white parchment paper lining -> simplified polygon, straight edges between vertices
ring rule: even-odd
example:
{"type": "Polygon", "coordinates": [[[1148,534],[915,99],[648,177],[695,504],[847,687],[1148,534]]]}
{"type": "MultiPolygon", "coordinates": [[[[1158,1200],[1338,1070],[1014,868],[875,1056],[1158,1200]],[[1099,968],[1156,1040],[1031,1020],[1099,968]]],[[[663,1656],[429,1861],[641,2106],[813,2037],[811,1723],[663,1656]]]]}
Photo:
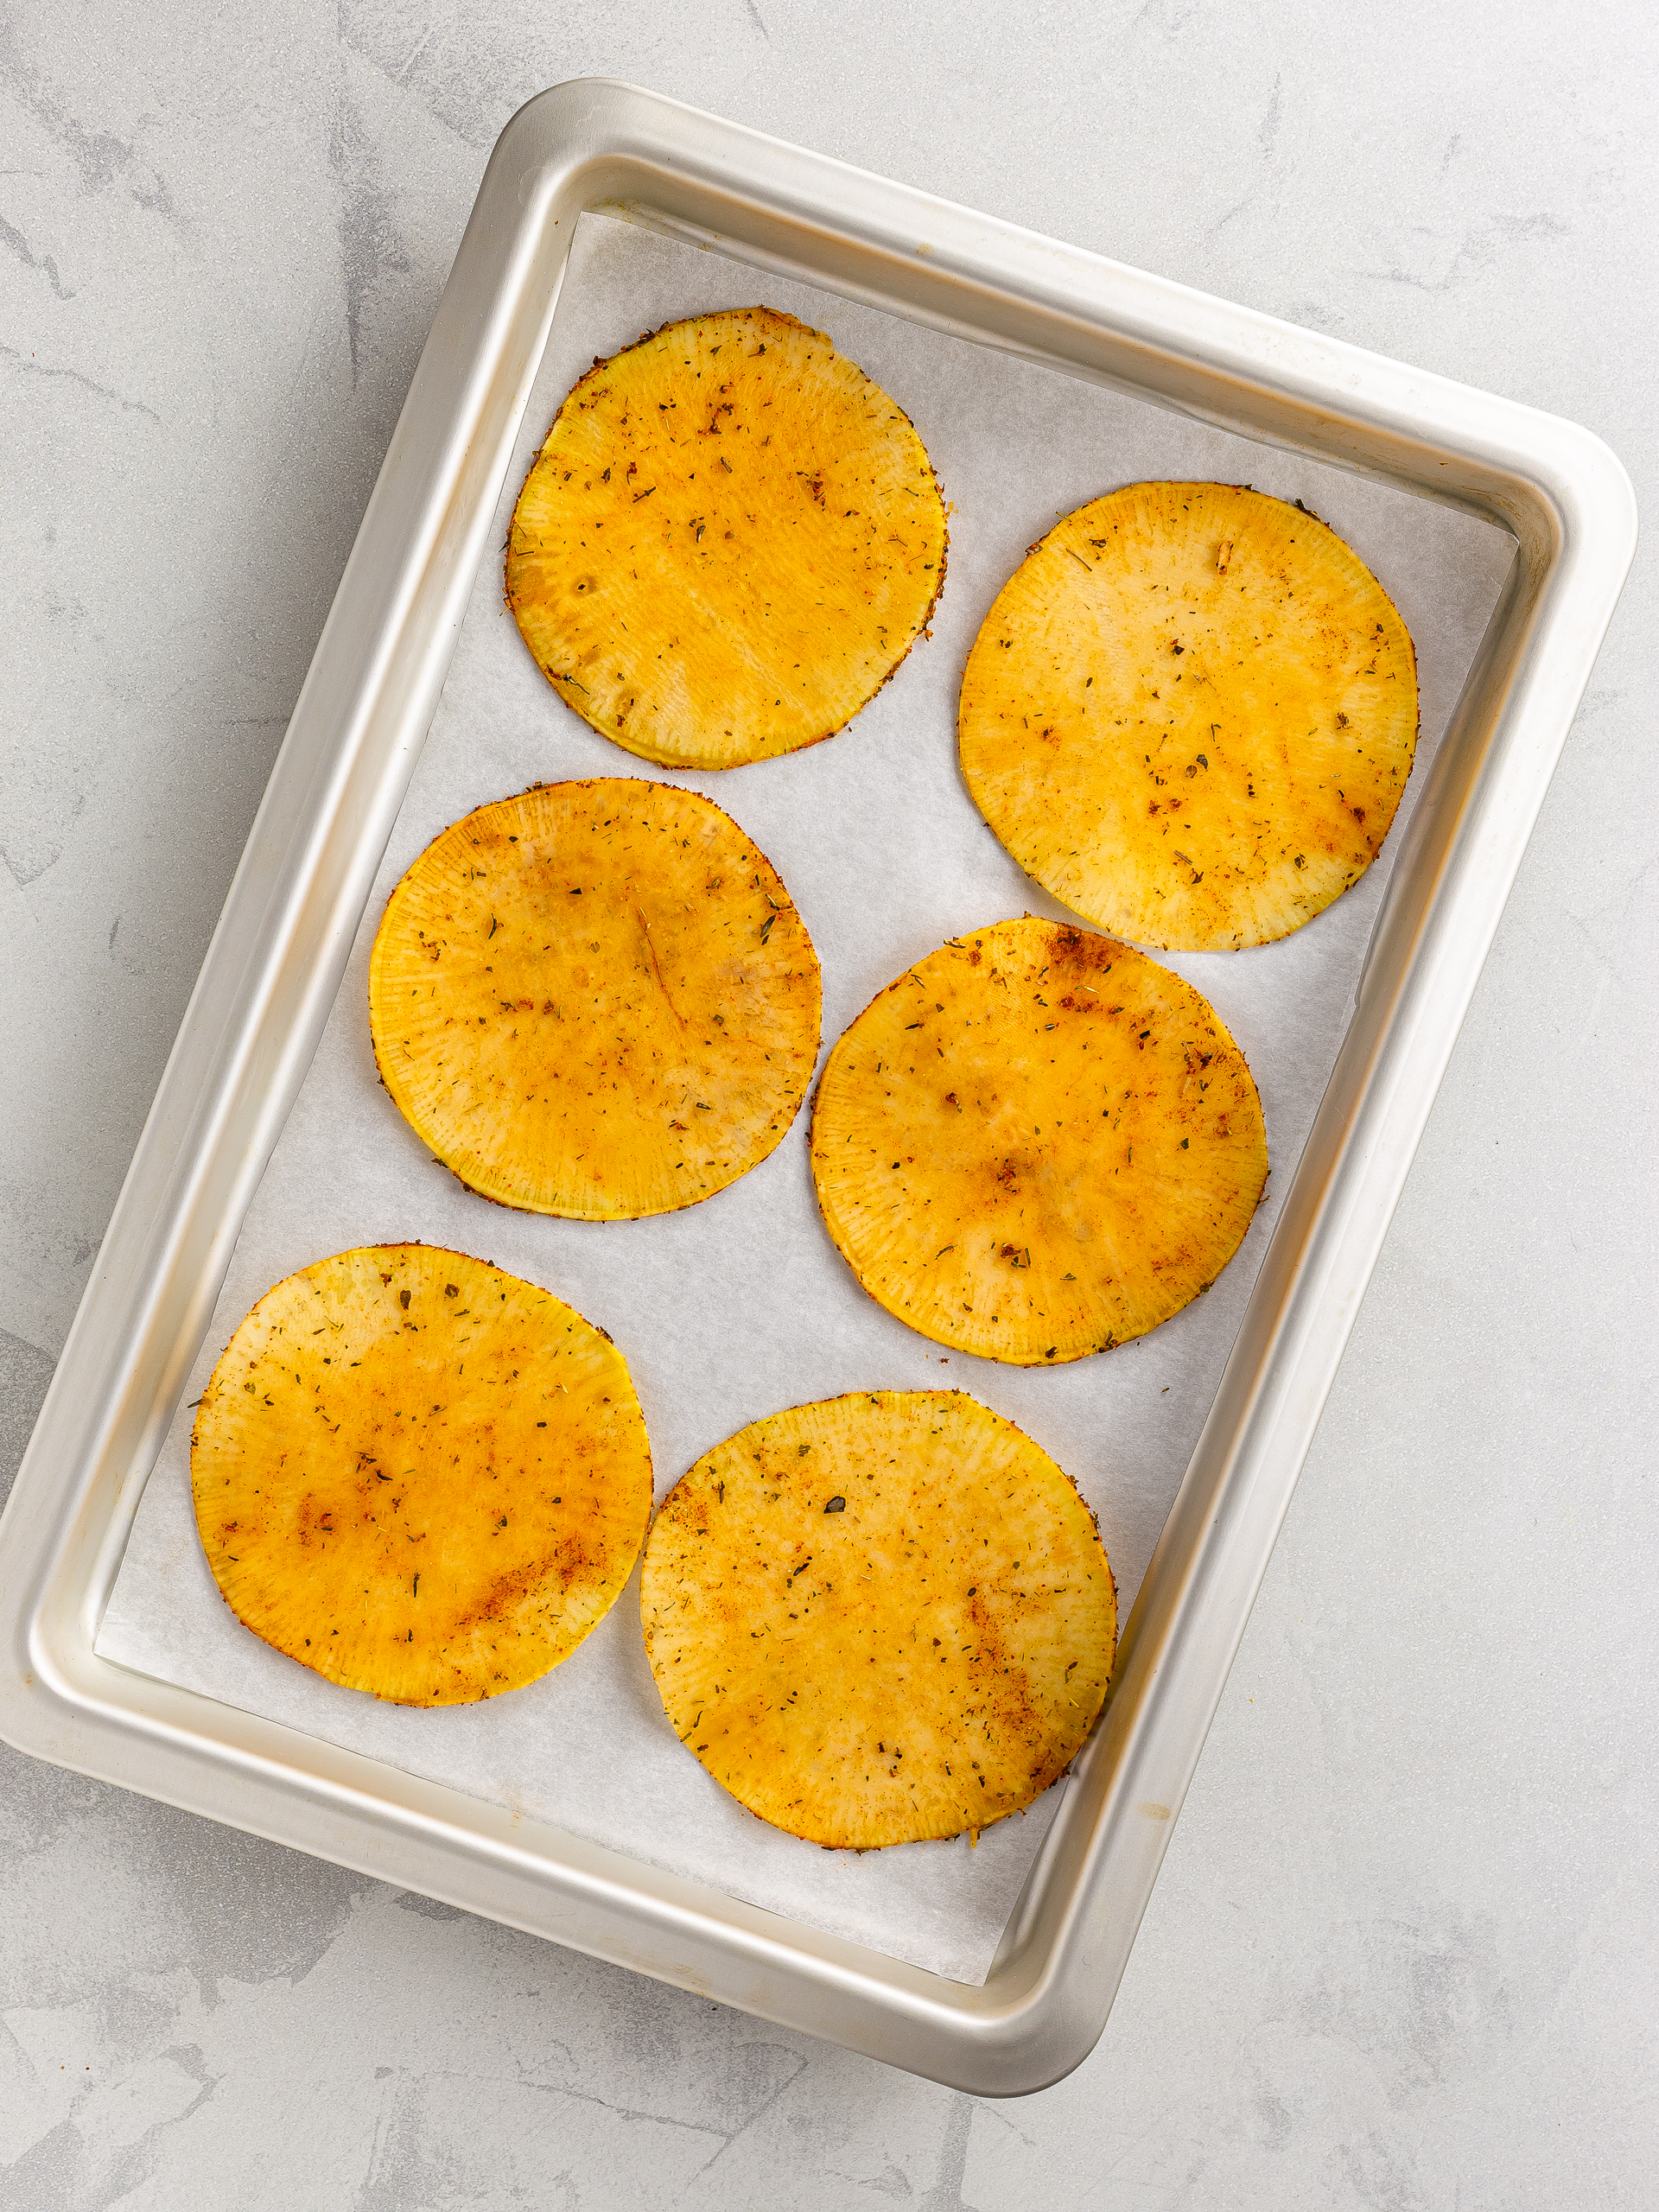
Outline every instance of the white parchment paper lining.
{"type": "MultiPolygon", "coordinates": [[[[1097,1514],[1127,1612],[1203,1422],[1343,1033],[1388,867],[1508,568],[1510,541],[1471,518],[610,220],[585,217],[491,543],[499,547],[524,474],[565,391],[594,358],[676,316],[763,300],[824,329],[912,416],[951,503],[949,573],[931,634],[845,733],[790,759],[709,776],[664,772],[607,744],[564,708],[531,662],[505,607],[494,550],[481,568],[447,686],[318,1054],[250,1211],[187,1400],[194,1401],[242,1315],[275,1281],[329,1254],[362,1243],[415,1239],[472,1252],[551,1289],[609,1330],[628,1360],[650,1425],[659,1499],[702,1452],[758,1415],[854,1389],[960,1386],[1016,1421],[1073,1476],[1097,1514]],[[938,1351],[863,1295],[821,1227],[810,1181],[804,1111],[772,1158],[712,1201],[657,1221],[588,1225],[505,1211],[464,1191],[416,1139],[377,1082],[365,1017],[367,954],[389,891],[413,859],[453,819],[534,781],[597,775],[654,776],[702,791],[729,811],[780,869],[823,963],[825,1048],[880,988],[949,936],[1023,912],[1062,913],[1007,857],[968,798],[954,755],[955,696],[967,651],[1000,585],[1058,515],[1112,487],[1146,478],[1222,479],[1306,501],[1360,552],[1401,607],[1418,650],[1424,733],[1390,845],[1358,887],[1285,943],[1236,955],[1160,955],[1210,996],[1247,1054],[1264,1102],[1272,1164],[1268,1200],[1217,1287],[1146,1339],[1061,1369],[1020,1370],[938,1351]]],[[[582,1648],[542,1682],[476,1706],[427,1712],[395,1707],[327,1683],[245,1631],[220,1599],[200,1551],[189,1502],[188,1405],[181,1409],[146,1491],[96,1648],[103,1656],[389,1763],[963,1982],[982,1981],[1059,1791],[980,1838],[834,1854],[776,1832],[738,1807],[675,1739],[645,1663],[635,1581],[582,1648]]]]}

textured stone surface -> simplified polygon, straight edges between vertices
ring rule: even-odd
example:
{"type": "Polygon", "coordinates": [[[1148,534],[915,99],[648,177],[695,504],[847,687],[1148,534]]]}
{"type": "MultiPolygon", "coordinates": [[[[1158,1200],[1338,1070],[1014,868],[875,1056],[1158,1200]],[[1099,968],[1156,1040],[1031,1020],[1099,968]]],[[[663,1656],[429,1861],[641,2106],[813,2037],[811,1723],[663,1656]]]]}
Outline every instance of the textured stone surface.
{"type": "MultiPolygon", "coordinates": [[[[1268,2208],[1646,2206],[1656,2157],[1656,1862],[1653,1062],[1656,960],[1651,552],[1642,556],[1523,868],[1100,2049],[1066,2083],[1011,2107],[976,2102],[133,1797],[0,1751],[0,2207],[403,2212],[589,2207],[1268,2208]]],[[[4,389],[0,972],[0,1481],[9,1480],[83,1285],[497,130],[524,96],[569,75],[615,73],[1206,288],[1587,421],[1652,494],[1656,27],[1647,8],[1265,5],[1152,0],[1034,10],[714,0],[694,10],[513,0],[317,0],[57,9],[22,0],[0,16],[0,389],[4,389]]]]}

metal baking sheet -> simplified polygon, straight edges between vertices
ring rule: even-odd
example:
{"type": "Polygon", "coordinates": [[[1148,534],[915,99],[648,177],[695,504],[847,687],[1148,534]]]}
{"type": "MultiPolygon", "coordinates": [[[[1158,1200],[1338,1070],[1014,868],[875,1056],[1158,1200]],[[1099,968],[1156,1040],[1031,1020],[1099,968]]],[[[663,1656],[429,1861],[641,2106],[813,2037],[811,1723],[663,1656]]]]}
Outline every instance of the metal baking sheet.
{"type": "MultiPolygon", "coordinates": [[[[880,182],[650,97],[609,86],[567,86],[531,104],[504,136],[0,1541],[0,1601],[12,1630],[0,1722],[41,1751],[982,2091],[1019,2090],[1063,2071],[1103,2025],[1117,1977],[1371,1261],[1634,540],[1623,474],[1604,448],[1573,428],[1331,344],[880,182]],[[873,1885],[732,1878],[729,1837],[700,1858],[588,1821],[554,1829],[558,1808],[257,1692],[208,1701],[204,1680],[143,1643],[147,1611],[108,1601],[137,1498],[197,1360],[281,1267],[252,1233],[315,1238],[264,1190],[219,1326],[207,1325],[249,1199],[299,1090],[379,868],[399,868],[454,806],[537,774],[653,772],[564,730],[552,764],[521,732],[471,766],[483,780],[450,785],[438,774],[447,722],[504,695],[478,684],[490,626],[475,611],[421,779],[399,818],[503,489],[569,379],[556,339],[535,408],[522,420],[580,210],[596,206],[758,264],[661,311],[764,296],[824,322],[915,412],[960,509],[932,677],[904,674],[846,736],[789,763],[702,780],[783,866],[826,957],[830,1038],[870,991],[951,929],[1041,904],[982,836],[951,885],[906,883],[902,855],[878,852],[879,925],[835,939],[849,882],[835,838],[804,839],[814,816],[858,827],[861,745],[892,758],[896,734],[929,778],[925,792],[950,785],[934,759],[941,702],[988,594],[1055,509],[1128,474],[1243,474],[1322,507],[1400,596],[1425,652],[1426,735],[1445,721],[1487,601],[1497,600],[1433,766],[1413,777],[1415,814],[1390,845],[1387,894],[1356,992],[1382,870],[1286,946],[1220,962],[1178,960],[1246,1041],[1267,1094],[1276,1160],[1275,1203],[1202,1312],[1109,1361],[1024,1379],[928,1349],[869,1308],[874,1338],[837,1346],[861,1366],[755,1403],[732,1391],[765,1391],[753,1364],[700,1404],[675,1450],[646,1392],[664,1487],[697,1449],[772,1404],[865,1382],[957,1381],[1007,1407],[1074,1468],[1109,1517],[1109,1541],[1131,1578],[1142,1564],[1235,1326],[1241,1330],[1126,1634],[1113,1702],[1067,1786],[988,1975],[983,1970],[1025,1866],[944,1866],[923,1902],[899,1881],[886,1924],[855,1908],[873,1885]],[[1174,406],[1188,418],[1145,429],[1145,410],[1005,363],[1003,390],[1087,397],[1117,440],[1171,458],[1043,474],[1044,439],[1004,440],[1001,481],[944,365],[984,343],[1174,406]],[[1175,1372],[1178,1416],[1114,1487],[1110,1444],[1145,1404],[1103,1404],[1157,1347],[1175,1372]],[[1303,964],[1306,1021],[1293,1051],[1283,1006],[1252,1007],[1250,976],[1303,964]],[[780,296],[801,276],[923,326],[780,296]],[[938,425],[905,377],[931,361],[938,425]],[[1272,442],[1236,461],[1223,425],[1272,442]]],[[[805,1198],[804,1161],[774,1162],[696,1215],[805,1198]]],[[[580,1239],[537,1265],[489,1233],[443,1233],[575,1296],[580,1239]]],[[[293,1150],[337,1037],[348,1060],[356,994],[347,993],[279,1154],[268,1191],[293,1150]]],[[[285,1266],[367,1236],[434,1233],[405,1214],[296,1249],[285,1266]]],[[[571,723],[531,671],[517,713],[543,728],[571,723]]],[[[396,1126],[369,1135],[405,1176],[448,1181],[398,1151],[396,1126]]],[[[164,1461],[134,1549],[180,1465],[164,1461]]]]}
{"type": "Polygon", "coordinates": [[[561,1669],[513,1696],[437,1713],[401,1711],[329,1683],[248,1635],[219,1599],[197,1538],[189,1490],[190,1406],[243,1315],[275,1281],[330,1252],[406,1236],[480,1254],[551,1289],[605,1326],[627,1357],[650,1423],[659,1499],[690,1464],[743,1423],[789,1405],[858,1389],[961,1387],[1016,1421],[1073,1476],[1098,1516],[1125,1608],[1132,1602],[1211,1403],[1344,1031],[1376,909],[1417,795],[1510,568],[1513,540],[1485,522],[804,286],[743,270],[725,257],[597,214],[583,217],[441,702],[393,830],[323,1039],[247,1216],[214,1317],[138,1513],[96,1645],[101,1656],[238,1705],[961,1981],[981,1982],[1065,1783],[978,1838],[832,1854],[771,1828],[737,1805],[681,1747],[648,1676],[633,1582],[597,1633],[561,1669]],[[505,1211],[439,1173],[378,1081],[366,1027],[366,967],[385,899],[402,872],[449,823],[540,778],[649,776],[703,791],[760,842],[797,899],[824,964],[824,1050],[877,992],[946,938],[1034,908],[1062,915],[989,835],[956,765],[955,707],[966,653],[1000,585],[1058,513],[1115,483],[1162,478],[1243,480],[1314,507],[1385,580],[1417,640],[1424,731],[1391,842],[1356,889],[1285,941],[1247,953],[1158,954],[1209,995],[1247,1054],[1262,1094],[1274,1174],[1243,1245],[1211,1290],[1148,1338],[1057,1370],[1019,1370],[935,1346],[865,1296],[823,1227],[811,1189],[804,1110],[770,1159],[719,1196],[682,1212],[632,1224],[564,1222],[505,1211]],[[931,634],[847,731],[787,759],[700,776],[655,769],[594,734],[550,690],[504,603],[499,555],[518,486],[562,398],[592,360],[675,315],[749,302],[760,282],[768,303],[823,327],[914,416],[950,500],[952,554],[931,634]]]}

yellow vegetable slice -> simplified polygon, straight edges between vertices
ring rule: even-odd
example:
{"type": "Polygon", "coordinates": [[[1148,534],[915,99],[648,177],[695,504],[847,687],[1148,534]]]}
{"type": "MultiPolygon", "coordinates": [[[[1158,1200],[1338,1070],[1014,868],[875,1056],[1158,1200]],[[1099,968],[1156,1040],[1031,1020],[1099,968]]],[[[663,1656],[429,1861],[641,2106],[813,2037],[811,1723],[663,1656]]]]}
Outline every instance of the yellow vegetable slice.
{"type": "Polygon", "coordinates": [[[1382,847],[1412,765],[1420,721],[1414,647],[1402,618],[1375,576],[1342,540],[1307,511],[1243,487],[1200,482],[1135,484],[1077,510],[1044,538],[1000,593],[969,655],[960,697],[959,743],[963,775],[988,823],[1027,874],[1084,917],[1139,943],[1176,949],[1232,949],[1281,938],[1320,912],[1360,876],[1382,847]]]}
{"type": "Polygon", "coordinates": [[[620,1594],[645,1535],[653,1487],[646,1429],[625,1362],[607,1335],[549,1293],[460,1252],[404,1244],[359,1249],[325,1260],[279,1282],[244,1319],[215,1369],[194,1424],[191,1475],[198,1528],[209,1564],[227,1605],[257,1637],[335,1682],[404,1705],[435,1706],[473,1701],[530,1683],[570,1655],[620,1594]]]}
{"type": "Polygon", "coordinates": [[[1243,1056],[1207,1000],[1179,976],[1117,940],[1029,917],[974,931],[925,958],[880,994],[836,1042],[820,1081],[811,1125],[811,1159],[820,1205],[830,1233],[865,1289],[891,1313],[936,1342],[1013,1364],[1060,1363],[1118,1344],[1158,1325],[1210,1285],[1240,1243],[1263,1191],[1268,1164],[1260,1099],[1243,1056]]]}
{"type": "Polygon", "coordinates": [[[531,652],[563,699],[603,735],[660,765],[716,769],[781,755],[835,734],[884,685],[927,624],[944,574],[946,533],[943,500],[925,450],[905,412],[827,338],[788,315],[757,306],[676,321],[593,368],[563,402],[512,516],[506,559],[506,598],[531,652]]]}
{"type": "Polygon", "coordinates": [[[372,950],[370,1021],[381,1079],[413,1128],[472,1190],[510,1206],[582,1219],[632,1218],[680,1209],[721,1190],[772,1152],[798,1112],[817,1057],[821,1008],[820,969],[807,931],[775,870],[728,816],[699,794],[638,779],[607,779],[543,786],[476,810],[435,839],[393,892],[372,950]]]}
{"type": "Polygon", "coordinates": [[[1101,1710],[1114,1659],[1116,1586],[1091,1515],[1062,1469],[1012,1423],[959,1391],[855,1394],[798,1408],[751,1424],[700,1459],[665,1500],[647,1542],[640,1592],[646,1652],[671,1725],[716,1780],[761,1819],[823,1846],[861,1849],[976,1830],[1027,1805],[1067,1768],[1101,1710]]]}

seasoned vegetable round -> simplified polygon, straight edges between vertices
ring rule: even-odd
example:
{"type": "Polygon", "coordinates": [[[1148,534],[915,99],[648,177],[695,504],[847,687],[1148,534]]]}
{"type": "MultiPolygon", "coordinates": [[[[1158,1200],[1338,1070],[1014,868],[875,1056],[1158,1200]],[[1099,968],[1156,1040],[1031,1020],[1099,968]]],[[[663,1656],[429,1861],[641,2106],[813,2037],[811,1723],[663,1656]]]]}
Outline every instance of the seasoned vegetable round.
{"type": "Polygon", "coordinates": [[[385,1087],[416,1131],[471,1189],[510,1206],[583,1219],[632,1218],[681,1209],[723,1188],[772,1152],[799,1109],[817,1055],[821,972],[807,931],[775,869],[725,812],[696,793],[633,779],[607,779],[548,785],[479,810],[443,833],[410,869],[391,898],[371,956],[370,1016],[376,1057],[385,1087]]]}
{"type": "Polygon", "coordinates": [[[1141,944],[1179,949],[1233,949],[1281,938],[1320,912],[1359,877],[1382,847],[1411,767],[1419,726],[1414,652],[1402,619],[1373,575],[1342,540],[1307,511],[1240,486],[1150,482],[1115,493],[1072,512],[1035,547],[998,596],[970,653],[960,695],[959,742],[963,772],[987,822],[1033,879],[1085,918],[1141,944]]]}
{"type": "Polygon", "coordinates": [[[1116,1653],[1116,1590],[1092,1516],[1060,1467],[1010,1422],[959,1391],[860,1393],[798,1408],[751,1424],[700,1459],[664,1503],[647,1543],[640,1596],[647,1656],[672,1726],[715,1778],[760,1818],[820,1845],[861,1849],[976,1830],[1028,1804],[1066,1769],[1100,1712],[1116,1653]]]}
{"type": "Polygon", "coordinates": [[[756,307],[676,321],[593,368],[568,396],[528,478],[513,517],[506,553],[506,597],[528,647],[561,696],[600,733],[647,760],[669,766],[720,768],[785,754],[838,731],[887,681],[926,625],[944,575],[946,537],[944,504],[926,452],[906,415],[826,336],[786,315],[756,307]]]}
{"type": "Polygon", "coordinates": [[[1268,1160],[1261,1101],[1243,1054],[1208,1001],[1183,979],[1123,944],[1072,926],[1027,917],[952,940],[889,985],[845,1032],[829,1057],[814,1105],[810,1154],[820,1205],[831,1234],[865,1289],[892,1313],[937,1342],[1014,1364],[1060,1363],[1122,1343],[1158,1325],[1210,1285],[1241,1242],[1265,1185],[1268,1160]]]}
{"type": "Polygon", "coordinates": [[[257,1304],[232,1337],[200,1402],[192,1440],[192,1479],[197,1523],[208,1562],[228,1605],[257,1636],[334,1681],[402,1704],[433,1707],[474,1700],[531,1682],[569,1655],[614,1602],[633,1567],[649,1519],[652,1474],[645,1427],[624,1359],[604,1333],[550,1294],[461,1253],[409,1243],[346,1251],[285,1279],[257,1304]]]}

